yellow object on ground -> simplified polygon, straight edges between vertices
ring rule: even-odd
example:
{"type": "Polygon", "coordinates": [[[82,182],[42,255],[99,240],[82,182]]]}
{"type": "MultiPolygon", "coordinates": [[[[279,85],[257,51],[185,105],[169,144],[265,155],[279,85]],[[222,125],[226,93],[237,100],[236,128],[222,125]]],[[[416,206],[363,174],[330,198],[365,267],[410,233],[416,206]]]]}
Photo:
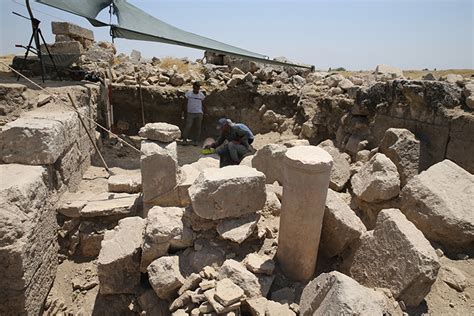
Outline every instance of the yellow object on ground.
{"type": "Polygon", "coordinates": [[[201,153],[205,155],[212,154],[216,151],[215,150],[214,148],[206,148],[202,149],[201,153]]]}

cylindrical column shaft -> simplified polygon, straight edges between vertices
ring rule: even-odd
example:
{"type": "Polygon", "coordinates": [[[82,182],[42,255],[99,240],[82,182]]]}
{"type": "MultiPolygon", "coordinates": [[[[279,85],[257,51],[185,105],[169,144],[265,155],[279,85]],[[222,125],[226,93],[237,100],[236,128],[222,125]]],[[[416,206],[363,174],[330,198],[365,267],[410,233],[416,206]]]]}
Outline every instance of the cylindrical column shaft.
{"type": "Polygon", "coordinates": [[[317,146],[298,146],[289,149],[286,153],[284,159],[284,173],[283,194],[279,233],[277,259],[285,275],[291,279],[301,281],[310,280],[315,270],[322,223],[330,177],[330,172],[333,163],[332,158],[327,152],[317,146]]]}

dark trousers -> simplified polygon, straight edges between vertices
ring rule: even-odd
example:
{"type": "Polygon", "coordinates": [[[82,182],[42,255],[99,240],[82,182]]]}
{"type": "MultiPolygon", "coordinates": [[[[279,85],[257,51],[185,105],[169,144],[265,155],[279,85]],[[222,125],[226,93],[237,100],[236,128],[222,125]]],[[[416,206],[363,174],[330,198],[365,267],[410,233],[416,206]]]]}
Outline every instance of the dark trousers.
{"type": "Polygon", "coordinates": [[[190,138],[194,141],[200,141],[201,129],[203,117],[203,113],[187,113],[185,126],[183,134],[183,140],[190,138]],[[192,135],[189,134],[194,126],[196,132],[192,135]]]}

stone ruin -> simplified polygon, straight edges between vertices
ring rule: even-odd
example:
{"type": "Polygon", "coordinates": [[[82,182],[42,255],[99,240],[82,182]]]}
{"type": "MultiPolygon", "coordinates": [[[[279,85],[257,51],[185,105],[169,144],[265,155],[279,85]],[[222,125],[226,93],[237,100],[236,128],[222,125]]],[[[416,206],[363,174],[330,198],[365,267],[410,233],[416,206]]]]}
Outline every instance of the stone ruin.
{"type": "MultiPolygon", "coordinates": [[[[322,72],[306,73],[292,67],[271,67],[207,54],[207,63],[180,61],[189,69],[163,68],[159,60],[143,61],[136,51],[132,57],[117,55],[110,44],[93,42],[93,35],[73,25],[59,23],[53,24],[57,47],[72,47],[82,54],[76,63],[86,70],[112,68],[110,75],[114,121],[113,130],[139,149],[139,154],[110,135],[101,134],[91,120],[82,126],[76,113],[67,105],[69,92],[83,115],[103,123],[107,115],[107,87],[99,83],[47,82],[47,91],[40,91],[27,84],[11,83],[14,79],[0,77],[0,279],[0,315],[273,315],[370,314],[403,315],[424,312],[466,314],[474,308],[472,259],[474,246],[474,146],[473,81],[453,76],[440,80],[407,80],[397,68],[379,65],[374,74],[347,76],[322,72]],[[204,82],[209,110],[205,123],[212,127],[216,118],[223,116],[247,123],[256,133],[255,153],[242,161],[241,165],[221,168],[215,156],[200,156],[196,147],[183,148],[175,141],[181,136],[179,116],[185,93],[196,78],[204,82]],[[85,130],[90,131],[109,165],[111,173],[104,171],[85,130]],[[138,94],[141,88],[148,125],[140,122],[138,94]],[[75,40],[73,46],[58,43],[75,40]]],[[[209,128],[205,133],[214,136],[209,128]]]]}

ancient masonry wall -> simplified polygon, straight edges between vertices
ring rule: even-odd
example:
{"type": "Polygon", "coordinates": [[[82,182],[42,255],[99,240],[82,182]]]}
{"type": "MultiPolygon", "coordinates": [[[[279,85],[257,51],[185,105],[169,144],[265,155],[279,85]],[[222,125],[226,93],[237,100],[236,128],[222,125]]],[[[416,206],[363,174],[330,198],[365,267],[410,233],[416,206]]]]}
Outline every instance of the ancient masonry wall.
{"type": "MultiPolygon", "coordinates": [[[[0,295],[2,302],[0,306],[0,315],[38,315],[56,274],[58,246],[57,237],[56,203],[62,193],[76,189],[84,171],[89,167],[93,148],[76,114],[61,101],[51,99],[46,104],[27,112],[21,112],[18,118],[7,123],[1,128],[0,137],[0,277],[0,295]]],[[[51,92],[56,94],[68,104],[66,92],[71,93],[81,112],[91,117],[96,117],[97,108],[100,92],[99,85],[81,85],[51,88],[51,92]]],[[[86,120],[87,128],[95,135],[95,126],[86,120]]],[[[26,88],[20,88],[15,84],[15,90],[35,94],[26,88]]],[[[5,98],[6,93],[0,101],[3,104],[11,103],[11,99],[5,98]]],[[[0,90],[7,91],[9,86],[3,85],[0,90]]],[[[26,97],[23,102],[29,102],[26,97]]]]}

